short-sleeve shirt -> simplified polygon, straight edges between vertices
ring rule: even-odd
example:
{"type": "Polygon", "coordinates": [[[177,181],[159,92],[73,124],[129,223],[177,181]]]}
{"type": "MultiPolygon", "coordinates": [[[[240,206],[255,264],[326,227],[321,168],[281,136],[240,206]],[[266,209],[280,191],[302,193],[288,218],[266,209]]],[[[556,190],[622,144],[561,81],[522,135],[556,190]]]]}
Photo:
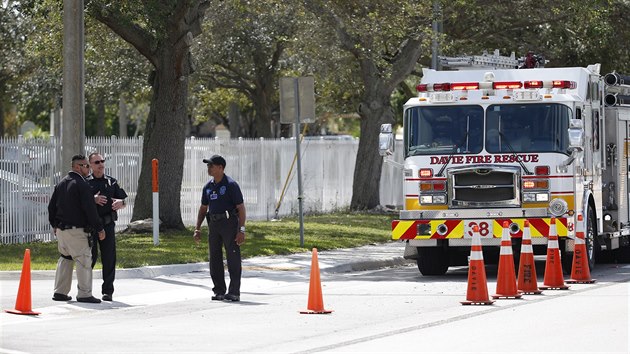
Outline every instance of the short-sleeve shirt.
{"type": "Polygon", "coordinates": [[[215,183],[213,177],[203,188],[201,203],[203,205],[208,205],[208,214],[214,214],[225,213],[226,211],[231,212],[236,208],[236,206],[243,203],[243,196],[239,184],[230,177],[225,174],[219,183],[215,183]]]}

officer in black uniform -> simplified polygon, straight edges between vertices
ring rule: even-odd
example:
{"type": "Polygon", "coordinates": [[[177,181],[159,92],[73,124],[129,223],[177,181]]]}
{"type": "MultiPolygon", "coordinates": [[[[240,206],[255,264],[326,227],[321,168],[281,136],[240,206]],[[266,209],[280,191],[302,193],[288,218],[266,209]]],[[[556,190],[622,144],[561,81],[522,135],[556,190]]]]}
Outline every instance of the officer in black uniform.
{"type": "Polygon", "coordinates": [[[92,234],[94,241],[92,247],[92,269],[98,258],[98,250],[100,247],[101,255],[103,284],[102,285],[102,299],[105,301],[113,301],[116,259],[115,221],[117,220],[117,211],[125,207],[126,192],[121,188],[116,179],[104,173],[104,167],[105,160],[100,153],[94,152],[89,155],[89,160],[92,174],[86,178],[92,189],[97,206],[97,210],[105,229],[106,238],[100,241],[95,233],[92,234]]]}
{"type": "Polygon", "coordinates": [[[208,159],[202,161],[207,164],[208,174],[213,178],[204,186],[195,230],[193,236],[196,242],[199,242],[201,234],[200,230],[203,220],[207,217],[209,229],[209,265],[211,278],[214,284],[212,300],[240,301],[240,285],[242,272],[240,246],[245,240],[245,225],[246,215],[242,192],[236,181],[224,174],[226,163],[225,159],[217,154],[208,159]],[[229,288],[226,288],[222,247],[225,247],[228,270],[230,279],[229,288]]]}
{"type": "Polygon", "coordinates": [[[68,301],[72,299],[68,294],[71,288],[73,268],[76,262],[77,286],[77,302],[99,303],[102,301],[92,296],[92,283],[91,252],[90,243],[91,237],[89,229],[94,230],[99,240],[103,240],[106,235],[97,212],[93,194],[89,185],[84,179],[89,173],[89,164],[84,155],[74,155],[72,159],[72,169],[65,178],[56,185],[48,206],[49,221],[58,240],[58,249],[61,255],[58,261],[56,272],[53,300],[58,301],[68,301]]]}

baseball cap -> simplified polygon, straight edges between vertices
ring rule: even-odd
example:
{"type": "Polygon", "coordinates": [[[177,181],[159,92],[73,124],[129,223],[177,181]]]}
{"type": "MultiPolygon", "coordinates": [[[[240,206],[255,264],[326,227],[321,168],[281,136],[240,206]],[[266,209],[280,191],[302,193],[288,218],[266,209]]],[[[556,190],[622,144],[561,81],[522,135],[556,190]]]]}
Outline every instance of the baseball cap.
{"type": "Polygon", "coordinates": [[[218,155],[213,155],[213,156],[207,159],[203,159],[203,162],[207,164],[220,165],[221,165],[224,167],[226,166],[226,162],[224,158],[222,156],[218,155]]]}

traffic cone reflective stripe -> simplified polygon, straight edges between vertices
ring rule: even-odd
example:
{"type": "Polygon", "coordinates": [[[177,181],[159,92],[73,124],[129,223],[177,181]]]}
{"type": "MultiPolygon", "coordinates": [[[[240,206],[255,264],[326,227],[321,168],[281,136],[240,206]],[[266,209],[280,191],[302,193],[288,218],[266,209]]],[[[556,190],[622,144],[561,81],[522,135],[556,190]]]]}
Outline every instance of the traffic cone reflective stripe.
{"type": "Polygon", "coordinates": [[[22,271],[16,300],[15,309],[9,310],[5,310],[5,312],[14,314],[29,315],[38,315],[41,313],[32,311],[31,293],[30,254],[30,249],[26,249],[24,255],[22,271]]]}
{"type": "Polygon", "coordinates": [[[473,226],[473,236],[471,248],[468,277],[468,286],[466,300],[460,303],[464,305],[489,305],[495,302],[491,300],[490,301],[487,286],[487,281],[481,243],[478,226],[473,226]]]}
{"type": "Polygon", "coordinates": [[[583,215],[578,213],[576,227],[576,236],[574,242],[574,250],[572,266],[571,279],[567,280],[567,283],[593,283],[597,280],[591,278],[586,246],[585,239],[583,215]]]}
{"type": "Polygon", "coordinates": [[[518,275],[517,288],[521,293],[528,294],[540,294],[543,292],[538,289],[535,264],[530,231],[529,222],[525,220],[524,224],[519,265],[519,271],[518,275]]]}
{"type": "Polygon", "coordinates": [[[500,252],[500,256],[497,277],[496,294],[492,296],[494,299],[503,298],[520,298],[523,296],[517,291],[517,286],[511,240],[509,233],[509,225],[507,221],[504,221],[500,252]]]}
{"type": "Polygon", "coordinates": [[[332,312],[332,310],[325,310],[324,308],[322,291],[321,284],[319,267],[318,262],[318,258],[317,249],[313,247],[312,254],[312,259],[309,290],[307,310],[300,311],[301,314],[327,314],[332,312]]]}
{"type": "Polygon", "coordinates": [[[564,282],[557,235],[555,222],[555,218],[551,218],[551,222],[549,230],[547,250],[547,254],[543,286],[539,288],[545,290],[550,289],[565,290],[569,288],[564,282]]]}

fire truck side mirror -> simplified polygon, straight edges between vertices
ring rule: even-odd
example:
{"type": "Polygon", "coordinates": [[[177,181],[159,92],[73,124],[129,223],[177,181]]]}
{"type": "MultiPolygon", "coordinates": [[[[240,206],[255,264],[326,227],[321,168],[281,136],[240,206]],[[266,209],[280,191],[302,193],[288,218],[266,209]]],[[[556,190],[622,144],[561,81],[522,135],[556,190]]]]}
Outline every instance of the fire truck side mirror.
{"type": "Polygon", "coordinates": [[[572,152],[574,151],[578,152],[584,150],[584,132],[583,127],[582,120],[576,119],[570,119],[570,125],[568,129],[569,145],[568,150],[572,152]]]}
{"type": "Polygon", "coordinates": [[[379,152],[380,156],[388,156],[393,154],[394,150],[394,136],[392,130],[392,124],[382,124],[380,129],[379,140],[379,152]]]}

